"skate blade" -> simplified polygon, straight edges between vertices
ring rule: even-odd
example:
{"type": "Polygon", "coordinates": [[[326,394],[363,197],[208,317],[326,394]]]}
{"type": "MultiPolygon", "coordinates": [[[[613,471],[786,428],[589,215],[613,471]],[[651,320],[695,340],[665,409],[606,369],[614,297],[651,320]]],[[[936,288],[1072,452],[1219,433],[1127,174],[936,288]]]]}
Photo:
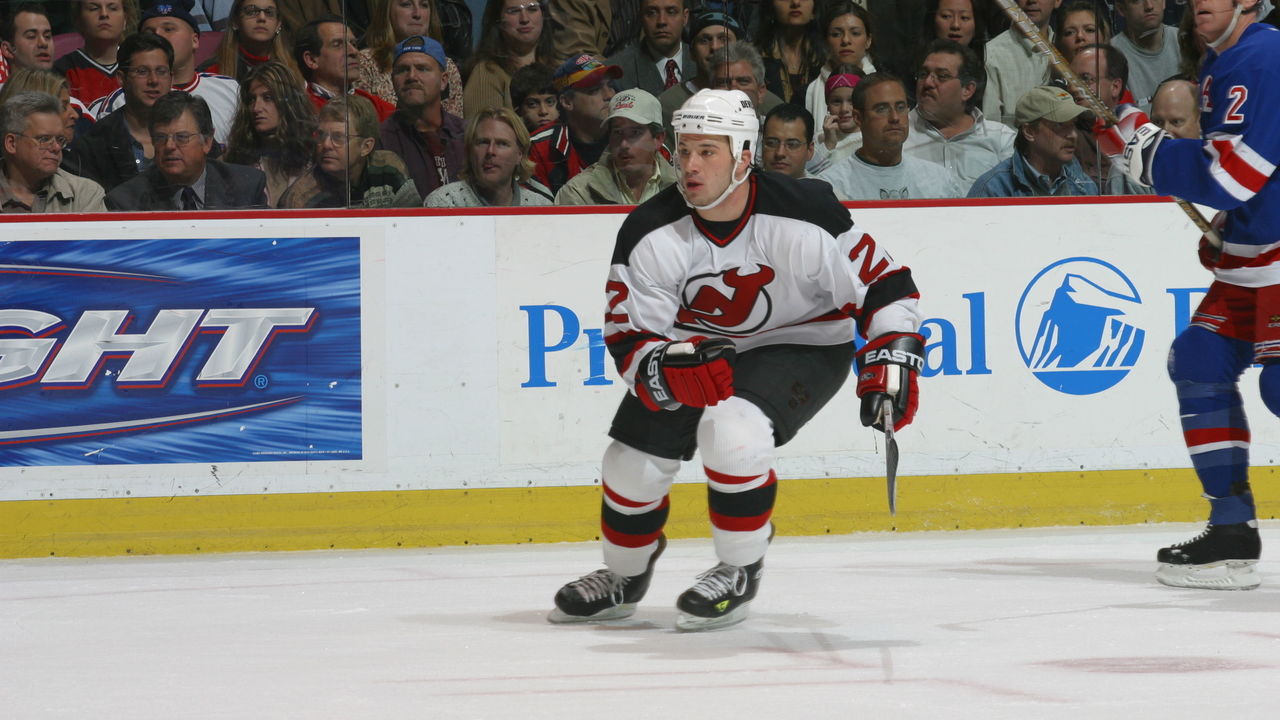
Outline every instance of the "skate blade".
{"type": "Polygon", "coordinates": [[[1171,587],[1218,590],[1251,590],[1260,586],[1261,578],[1256,569],[1256,560],[1232,560],[1212,564],[1193,566],[1161,564],[1156,573],[1156,578],[1160,583],[1171,587]]]}
{"type": "Polygon", "coordinates": [[[625,603],[601,611],[593,615],[587,616],[579,616],[567,614],[558,608],[551,610],[547,617],[548,622],[555,624],[570,624],[596,622],[625,619],[632,616],[636,611],[636,603],[625,603]]]}
{"type": "Polygon", "coordinates": [[[677,617],[675,625],[678,631],[687,632],[698,632],[721,629],[737,624],[745,620],[748,614],[748,604],[744,604],[721,616],[713,618],[701,617],[682,612],[677,617]]]}

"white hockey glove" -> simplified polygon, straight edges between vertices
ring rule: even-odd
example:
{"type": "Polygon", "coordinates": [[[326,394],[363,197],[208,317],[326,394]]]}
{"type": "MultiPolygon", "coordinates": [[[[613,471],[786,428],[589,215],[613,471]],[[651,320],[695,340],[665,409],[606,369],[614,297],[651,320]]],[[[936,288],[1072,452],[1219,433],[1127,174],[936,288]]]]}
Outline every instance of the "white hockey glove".
{"type": "Polygon", "coordinates": [[[1132,136],[1128,138],[1122,154],[1115,159],[1127,176],[1140,185],[1150,188],[1153,184],[1152,171],[1152,164],[1156,151],[1166,134],[1160,127],[1151,123],[1146,123],[1136,128],[1132,136]]]}

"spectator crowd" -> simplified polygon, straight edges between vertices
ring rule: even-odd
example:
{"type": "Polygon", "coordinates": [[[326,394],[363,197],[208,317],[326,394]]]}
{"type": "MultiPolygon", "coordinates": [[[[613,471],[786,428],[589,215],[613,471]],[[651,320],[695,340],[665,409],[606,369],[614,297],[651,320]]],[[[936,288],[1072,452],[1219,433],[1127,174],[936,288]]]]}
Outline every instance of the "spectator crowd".
{"type": "MultiPolygon", "coordinates": [[[[759,170],[829,183],[841,200],[1136,194],[1145,191],[1118,172],[1093,140],[1094,115],[992,0],[486,0],[330,0],[60,0],[44,3],[10,0],[0,23],[0,212],[160,211],[246,208],[433,207],[638,204],[676,182],[671,114],[702,87],[741,89],[762,116],[761,136],[753,149],[759,170]]],[[[1020,8],[1109,111],[1135,105],[1175,137],[1199,137],[1199,61],[1206,49],[1190,33],[1191,5],[1183,0],[1016,0],[1020,8]]],[[[1262,14],[1274,25],[1276,10],[1264,0],[1262,14]]]]}

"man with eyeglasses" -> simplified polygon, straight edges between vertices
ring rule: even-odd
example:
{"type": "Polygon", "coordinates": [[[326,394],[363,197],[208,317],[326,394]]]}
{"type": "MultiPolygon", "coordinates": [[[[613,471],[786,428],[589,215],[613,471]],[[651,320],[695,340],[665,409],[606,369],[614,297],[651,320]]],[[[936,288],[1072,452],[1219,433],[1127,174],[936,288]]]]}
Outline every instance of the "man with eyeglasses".
{"type": "Polygon", "coordinates": [[[557,91],[560,110],[560,120],[532,136],[530,158],[534,163],[533,177],[555,193],[585,168],[599,160],[606,147],[607,131],[604,124],[609,112],[609,104],[616,92],[609,82],[621,76],[621,68],[603,63],[592,55],[583,54],[566,60],[553,72],[553,84],[557,91]]]}
{"type": "Polygon", "coordinates": [[[607,150],[598,161],[567,182],[554,198],[557,205],[638,205],[677,181],[676,172],[665,155],[663,130],[660,105],[653,95],[641,89],[632,89],[617,94],[611,99],[605,125],[608,135],[607,150]]]}
{"type": "MultiPolygon", "coordinates": [[[[1089,87],[1101,104],[1118,117],[1127,117],[1134,112],[1133,120],[1144,116],[1136,105],[1122,101],[1132,97],[1128,87],[1129,67],[1126,55],[1114,46],[1106,44],[1090,44],[1080,48],[1071,62],[1072,69],[1089,87]]],[[[1135,182],[1104,152],[1099,149],[1092,124],[1080,127],[1076,156],[1085,172],[1099,188],[1103,195],[1138,195],[1151,194],[1150,189],[1135,182]]],[[[1076,101],[1083,106],[1089,106],[1084,98],[1077,96],[1076,101]]]]}
{"type": "Polygon", "coordinates": [[[762,167],[766,170],[781,173],[797,179],[812,177],[806,172],[806,165],[813,158],[815,150],[813,139],[815,121],[812,114],[804,107],[789,103],[783,103],[772,109],[765,117],[762,145],[762,167]]]}
{"type": "Polygon", "coordinates": [[[150,166],[154,153],[148,126],[150,113],[155,102],[171,90],[173,49],[168,41],[153,33],[138,33],[125,38],[119,49],[116,73],[122,85],[121,91],[124,102],[120,108],[99,119],[88,132],[77,136],[74,142],[75,155],[81,159],[80,173],[96,181],[108,192],[150,166]]]}
{"type": "Polygon", "coordinates": [[[854,88],[852,98],[854,116],[862,133],[862,145],[851,155],[836,161],[833,165],[818,173],[817,178],[830,182],[837,198],[843,200],[893,200],[958,197],[963,193],[950,173],[938,164],[904,155],[902,149],[909,132],[906,90],[901,80],[889,73],[877,72],[867,76],[854,88]]]}
{"type": "Polygon", "coordinates": [[[447,61],[443,46],[437,40],[424,36],[411,36],[394,46],[391,78],[398,102],[398,111],[380,126],[380,139],[383,148],[397,154],[405,161],[420,196],[425,197],[436,189],[456,180],[465,163],[464,124],[460,118],[444,110],[442,101],[448,90],[445,72],[447,61]]]}
{"type": "Polygon", "coordinates": [[[909,113],[910,132],[902,150],[906,155],[942,165],[952,172],[961,188],[967,189],[979,177],[996,164],[1012,155],[1016,132],[1008,126],[985,117],[976,102],[985,79],[981,61],[970,48],[948,39],[938,39],[928,45],[916,76],[917,107],[909,113]]]}
{"type": "Polygon", "coordinates": [[[155,151],[155,161],[146,171],[110,191],[105,199],[108,209],[125,211],[212,210],[266,207],[266,177],[261,171],[247,166],[233,165],[209,158],[213,145],[213,122],[209,106],[201,97],[179,90],[173,90],[155,102],[149,117],[148,128],[155,151]]]}
{"type": "Polygon", "coordinates": [[[18,213],[92,212],[105,210],[103,188],[91,180],[75,176],[60,168],[64,145],[61,102],[48,94],[28,91],[15,94],[0,108],[0,130],[3,134],[0,156],[0,213],[18,213]]]}
{"type": "Polygon", "coordinates": [[[354,85],[359,74],[360,62],[355,36],[340,15],[326,15],[311,21],[302,27],[295,36],[294,57],[307,83],[307,93],[317,110],[334,98],[355,94],[368,100],[375,110],[379,122],[386,121],[396,110],[396,106],[354,85]]]}
{"type": "MultiPolygon", "coordinates": [[[[192,0],[161,0],[143,11],[140,32],[154,33],[169,41],[174,55],[171,67],[171,88],[200,96],[209,106],[213,119],[215,131],[214,138],[220,144],[226,144],[238,105],[239,85],[233,78],[210,73],[196,72],[195,53],[200,43],[197,20],[191,14],[192,0]]],[[[96,101],[89,109],[97,117],[121,108],[125,101],[123,88],[96,101]]]]}
{"type": "Polygon", "coordinates": [[[368,101],[358,96],[347,96],[334,99],[320,109],[315,137],[316,159],[314,167],[286,190],[277,205],[281,208],[353,208],[422,207],[422,201],[403,161],[391,151],[375,149],[379,127],[375,111],[368,101]]]}

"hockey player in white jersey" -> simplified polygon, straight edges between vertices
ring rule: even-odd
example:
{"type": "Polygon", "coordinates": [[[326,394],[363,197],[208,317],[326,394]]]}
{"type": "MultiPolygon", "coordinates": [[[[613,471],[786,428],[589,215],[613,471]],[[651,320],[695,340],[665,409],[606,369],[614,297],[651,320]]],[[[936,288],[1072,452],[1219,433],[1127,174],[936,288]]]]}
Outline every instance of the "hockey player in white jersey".
{"type": "Polygon", "coordinates": [[[726,626],[743,620],[761,582],[764,556],[773,533],[771,518],[777,487],[774,465],[775,448],[789,441],[840,389],[855,357],[854,328],[869,340],[858,353],[862,424],[877,426],[885,403],[890,403],[895,430],[911,423],[918,403],[916,378],[924,364],[917,291],[908,268],[897,263],[873,237],[858,229],[826,184],[752,170],[760,124],[754,106],[741,90],[702,90],[672,117],[680,181],[632,211],[619,231],[606,288],[606,343],[629,390],[613,419],[602,469],[602,539],[605,568],[569,583],[559,590],[549,620],[560,623],[618,619],[630,616],[648,589],[656,561],[664,549],[669,489],[681,463],[700,451],[708,483],[708,504],[717,563],[677,599],[679,630],[698,630],[726,626]]]}
{"type": "Polygon", "coordinates": [[[1151,123],[1133,130],[1118,164],[1135,180],[1161,192],[1222,210],[1214,223],[1221,237],[1221,247],[1202,239],[1201,262],[1214,273],[1214,282],[1193,316],[1190,326],[1173,341],[1168,368],[1176,387],[1184,437],[1210,509],[1208,528],[1193,540],[1158,550],[1158,581],[1179,587],[1231,590],[1253,589],[1261,583],[1255,567],[1261,551],[1254,499],[1248,478],[1250,433],[1238,384],[1245,369],[1260,363],[1259,390],[1269,411],[1280,416],[1280,183],[1274,173],[1280,161],[1280,76],[1272,68],[1280,52],[1280,30],[1258,22],[1259,0],[1191,0],[1195,34],[1209,46],[1201,70],[1202,139],[1175,139],[1151,123]]]}

